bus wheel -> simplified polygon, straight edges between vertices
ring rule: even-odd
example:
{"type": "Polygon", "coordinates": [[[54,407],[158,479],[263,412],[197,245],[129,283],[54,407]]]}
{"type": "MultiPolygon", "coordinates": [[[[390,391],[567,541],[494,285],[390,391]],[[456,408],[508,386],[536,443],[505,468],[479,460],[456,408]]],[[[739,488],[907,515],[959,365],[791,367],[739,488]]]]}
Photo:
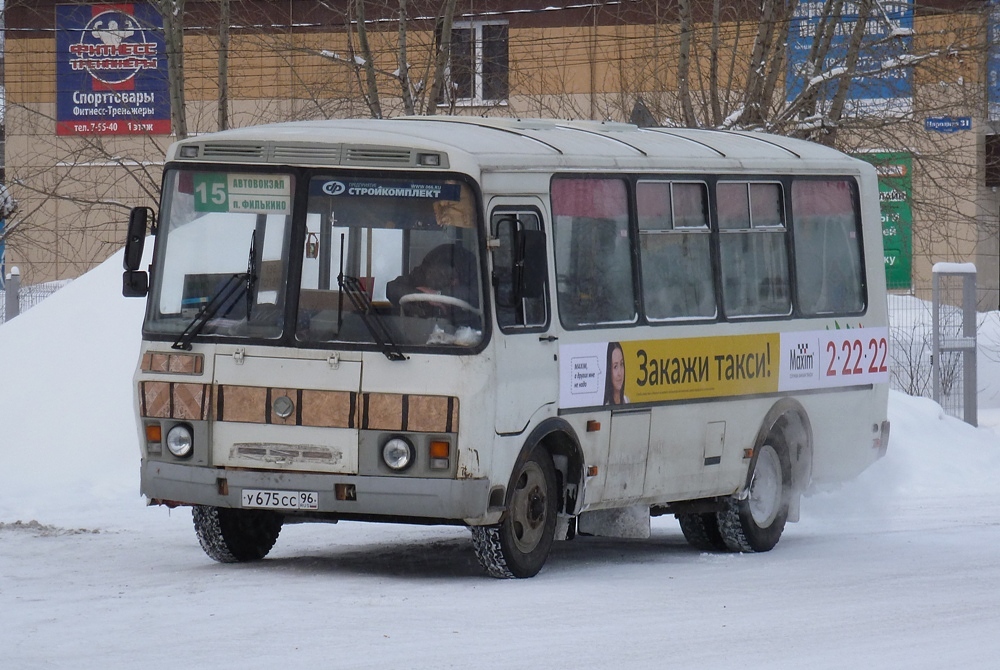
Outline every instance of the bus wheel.
{"type": "Polygon", "coordinates": [[[777,544],[787,520],[790,483],[790,465],[787,455],[782,447],[764,443],[759,449],[750,482],[749,491],[744,499],[729,498],[723,511],[717,513],[719,529],[725,545],[732,551],[747,552],[758,552],[769,551],[777,544]]]}
{"type": "Polygon", "coordinates": [[[489,575],[499,578],[529,578],[537,574],[547,558],[554,539],[557,510],[557,488],[555,470],[550,456],[542,450],[535,450],[521,465],[512,481],[511,495],[507,512],[503,521],[497,526],[473,527],[473,544],[478,560],[489,575]]]}
{"type": "Polygon", "coordinates": [[[727,551],[728,547],[722,537],[717,516],[714,512],[708,513],[684,513],[677,516],[684,537],[691,546],[702,551],[727,551]]]}
{"type": "Polygon", "coordinates": [[[274,545],[280,532],[282,524],[282,516],[272,511],[232,509],[198,505],[193,508],[192,516],[199,543],[209,557],[221,563],[232,563],[259,560],[265,557],[274,545]]]}

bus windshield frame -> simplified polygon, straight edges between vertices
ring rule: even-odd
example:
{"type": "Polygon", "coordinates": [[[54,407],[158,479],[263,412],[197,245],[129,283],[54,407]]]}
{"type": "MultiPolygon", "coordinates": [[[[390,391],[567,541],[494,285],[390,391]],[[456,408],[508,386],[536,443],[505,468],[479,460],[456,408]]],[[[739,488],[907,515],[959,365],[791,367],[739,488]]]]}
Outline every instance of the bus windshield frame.
{"type": "Polygon", "coordinates": [[[484,289],[482,218],[477,189],[472,181],[455,174],[346,173],[332,169],[199,165],[168,166],[164,176],[163,199],[144,333],[150,339],[175,339],[175,348],[188,348],[191,341],[244,342],[305,348],[377,349],[398,360],[401,350],[478,354],[489,335],[484,289]]]}

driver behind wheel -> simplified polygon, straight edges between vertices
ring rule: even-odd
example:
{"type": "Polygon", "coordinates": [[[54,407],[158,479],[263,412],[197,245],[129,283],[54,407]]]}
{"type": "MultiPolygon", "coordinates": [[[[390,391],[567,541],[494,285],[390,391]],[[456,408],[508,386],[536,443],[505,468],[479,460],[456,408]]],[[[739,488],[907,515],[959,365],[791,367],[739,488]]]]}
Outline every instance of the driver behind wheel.
{"type": "MultiPolygon", "coordinates": [[[[437,246],[426,254],[420,263],[409,273],[389,282],[386,287],[386,296],[393,305],[398,307],[403,296],[416,293],[444,295],[461,299],[478,310],[479,298],[476,279],[477,263],[475,255],[459,243],[455,242],[437,246]]],[[[455,307],[430,301],[411,304],[407,309],[408,313],[423,316],[449,316],[454,320],[455,307]]]]}

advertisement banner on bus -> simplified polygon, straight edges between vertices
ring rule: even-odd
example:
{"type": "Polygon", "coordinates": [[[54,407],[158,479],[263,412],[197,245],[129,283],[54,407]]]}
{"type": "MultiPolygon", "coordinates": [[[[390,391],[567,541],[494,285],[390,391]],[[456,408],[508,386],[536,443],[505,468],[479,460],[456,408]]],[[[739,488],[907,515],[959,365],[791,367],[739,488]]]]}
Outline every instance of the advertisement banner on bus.
{"type": "Polygon", "coordinates": [[[577,408],[620,404],[657,403],[681,400],[757,395],[804,390],[887,383],[888,334],[884,327],[689,338],[560,345],[560,408],[577,408]]]}

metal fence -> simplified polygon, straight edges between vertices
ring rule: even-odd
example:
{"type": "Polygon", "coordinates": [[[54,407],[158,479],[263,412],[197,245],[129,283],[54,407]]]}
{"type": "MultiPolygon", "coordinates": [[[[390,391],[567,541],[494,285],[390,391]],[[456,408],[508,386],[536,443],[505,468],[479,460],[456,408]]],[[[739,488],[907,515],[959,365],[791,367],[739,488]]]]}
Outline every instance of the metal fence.
{"type": "MultiPolygon", "coordinates": [[[[890,387],[912,396],[935,397],[934,380],[934,325],[933,286],[929,284],[911,288],[905,291],[891,290],[888,301],[890,328],[890,387]]],[[[937,400],[947,414],[967,420],[970,415],[975,417],[975,408],[967,406],[969,402],[975,403],[975,388],[971,394],[966,393],[967,382],[975,384],[974,373],[969,380],[965,352],[946,347],[938,353],[938,383],[937,400]]],[[[959,341],[965,334],[963,319],[963,290],[961,282],[955,279],[941,277],[938,316],[939,341],[959,341]]],[[[1000,343],[981,342],[979,346],[988,348],[997,344],[1000,355],[1000,343]]],[[[987,317],[983,312],[976,315],[977,324],[987,317]]]]}
{"type": "MultiPolygon", "coordinates": [[[[70,282],[66,280],[26,286],[20,286],[18,293],[19,312],[22,313],[38,304],[64,286],[70,282]]],[[[6,309],[7,299],[5,288],[0,288],[0,323],[6,322],[7,318],[6,309]]]]}

